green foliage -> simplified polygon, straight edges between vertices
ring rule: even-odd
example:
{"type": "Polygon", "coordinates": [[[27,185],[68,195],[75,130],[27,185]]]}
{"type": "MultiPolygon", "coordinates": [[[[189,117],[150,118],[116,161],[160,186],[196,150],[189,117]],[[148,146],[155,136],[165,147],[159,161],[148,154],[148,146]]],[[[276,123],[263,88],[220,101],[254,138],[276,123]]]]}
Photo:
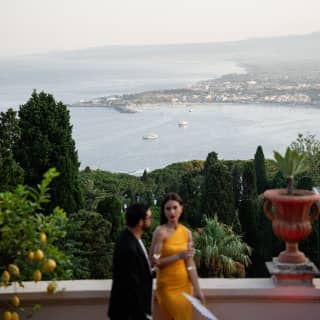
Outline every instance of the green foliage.
{"type": "Polygon", "coordinates": [[[194,160],[190,161],[175,163],[169,165],[163,169],[161,169],[155,170],[150,173],[151,177],[158,173],[159,173],[164,170],[168,170],[171,172],[175,172],[176,177],[177,176],[181,176],[179,175],[189,172],[200,172],[203,170],[204,166],[204,161],[200,160],[194,160]]]}
{"type": "Polygon", "coordinates": [[[315,135],[309,134],[305,136],[299,132],[297,140],[292,143],[290,147],[300,153],[306,154],[307,158],[308,165],[309,167],[308,176],[312,177],[313,180],[316,185],[320,185],[320,141],[316,139],[315,135]]]}
{"type": "Polygon", "coordinates": [[[291,177],[296,175],[301,174],[308,170],[308,166],[306,162],[306,154],[302,153],[300,153],[296,150],[292,149],[289,146],[286,150],[285,154],[283,157],[279,152],[275,151],[274,152],[274,157],[277,165],[284,177],[291,177]]]}
{"type": "Polygon", "coordinates": [[[16,116],[16,112],[9,108],[6,112],[1,112],[0,115],[0,178],[0,192],[7,191],[11,191],[15,189],[17,185],[23,182],[23,177],[24,173],[22,168],[17,164],[14,158],[13,152],[13,148],[15,144],[19,138],[20,134],[20,129],[18,125],[18,120],[16,116]]]}
{"type": "Polygon", "coordinates": [[[101,214],[104,219],[110,222],[111,226],[110,235],[113,240],[115,240],[116,235],[122,227],[123,223],[122,214],[122,204],[120,200],[116,197],[114,196],[107,196],[97,204],[97,212],[101,214]]]}
{"type": "Polygon", "coordinates": [[[181,183],[178,192],[180,196],[184,199],[184,219],[192,228],[199,227],[201,224],[203,217],[201,205],[201,186],[203,182],[203,177],[201,173],[197,172],[190,172],[183,175],[181,179],[181,183]]]}
{"type": "Polygon", "coordinates": [[[182,183],[182,177],[186,174],[193,174],[202,173],[204,166],[204,161],[194,160],[190,161],[172,164],[162,169],[155,170],[148,174],[153,179],[155,187],[154,192],[157,199],[160,199],[165,193],[173,191],[177,193],[182,183]]]}
{"type": "MultiPolygon", "coordinates": [[[[87,170],[80,172],[80,182],[83,192],[85,200],[85,206],[87,210],[97,210],[98,203],[108,196],[114,196],[119,198],[124,203],[128,204],[136,201],[137,197],[141,201],[153,205],[154,200],[161,200],[162,195],[166,192],[173,191],[179,192],[180,188],[183,184],[182,179],[187,180],[183,176],[190,174],[195,180],[200,179],[203,168],[203,161],[190,161],[186,162],[173,164],[163,169],[159,169],[149,173],[145,172],[141,178],[125,174],[113,173],[100,170],[87,170]]],[[[200,182],[193,181],[198,187],[200,182]]]]}
{"type": "Polygon", "coordinates": [[[256,226],[258,231],[256,234],[256,240],[252,247],[253,250],[252,263],[249,270],[250,276],[257,277],[269,277],[270,275],[266,268],[265,263],[267,261],[271,261],[273,256],[277,256],[283,243],[279,239],[274,236],[272,229],[272,224],[270,220],[265,217],[263,210],[264,199],[262,197],[257,199],[256,204],[257,211],[256,220],[256,226]]]}
{"type": "Polygon", "coordinates": [[[241,175],[240,168],[238,164],[235,164],[232,169],[232,182],[234,198],[234,202],[235,208],[238,208],[240,203],[241,191],[241,179],[240,181],[241,175]]]}
{"type": "Polygon", "coordinates": [[[254,167],[252,162],[251,161],[247,161],[244,165],[243,169],[242,178],[242,189],[241,200],[248,199],[252,200],[256,198],[257,194],[257,190],[256,177],[254,167]]]}
{"type": "Polygon", "coordinates": [[[120,200],[117,197],[113,196],[108,196],[98,203],[97,208],[97,212],[99,212],[103,217],[103,218],[108,220],[113,223],[114,223],[113,218],[115,215],[117,216],[121,215],[122,204],[120,200]]]}
{"type": "Polygon", "coordinates": [[[92,212],[84,210],[80,210],[79,212],[71,214],[68,227],[68,241],[72,241],[72,245],[67,249],[73,256],[72,262],[73,262],[75,277],[79,279],[84,279],[88,278],[95,279],[110,278],[112,273],[112,261],[113,243],[110,237],[111,223],[104,219],[102,215],[96,212],[92,212]]]}
{"type": "MultiPolygon", "coordinates": [[[[1,235],[0,242],[1,262],[0,267],[3,271],[9,263],[14,263],[18,265],[21,271],[21,275],[19,280],[31,280],[34,270],[43,268],[43,261],[32,261],[31,263],[27,261],[27,255],[29,251],[34,251],[38,249],[44,250],[45,258],[50,258],[56,260],[58,267],[50,277],[68,279],[72,274],[70,262],[69,258],[57,247],[56,243],[66,236],[66,231],[67,217],[63,210],[59,208],[55,208],[51,214],[46,216],[42,214],[42,206],[49,202],[48,190],[48,186],[52,179],[58,175],[55,169],[51,169],[44,174],[44,178],[37,188],[31,188],[20,185],[12,192],[0,193],[0,231],[1,235]],[[41,243],[39,235],[41,231],[47,234],[47,243],[41,243]]],[[[44,275],[44,279],[49,276],[44,275]]]]}
{"type": "Polygon", "coordinates": [[[275,176],[279,171],[279,170],[273,159],[265,159],[266,177],[267,175],[268,186],[269,188],[273,188],[272,184],[271,186],[270,184],[274,178],[275,176]]]}
{"type": "Polygon", "coordinates": [[[107,196],[115,196],[124,201],[135,201],[136,195],[140,194],[143,195],[148,191],[149,191],[139,177],[133,176],[127,174],[113,173],[107,171],[97,170],[81,171],[79,176],[80,180],[81,188],[83,191],[86,209],[95,211],[97,207],[97,204],[107,196]]]}
{"type": "Polygon", "coordinates": [[[144,187],[143,192],[137,194],[137,196],[139,199],[139,201],[151,206],[154,204],[155,198],[155,193],[154,195],[155,190],[155,186],[153,178],[151,177],[147,171],[148,170],[144,170],[142,177],[141,175],[141,180],[143,183],[144,187]]]}
{"type": "Polygon", "coordinates": [[[150,180],[147,170],[144,170],[142,177],[141,175],[141,180],[146,183],[148,183],[150,180]]]}
{"type": "Polygon", "coordinates": [[[64,208],[68,213],[76,211],[82,206],[83,202],[79,187],[78,176],[79,163],[74,141],[72,138],[72,127],[70,124],[70,116],[66,106],[60,102],[56,102],[52,95],[41,92],[39,95],[35,90],[27,103],[21,106],[19,112],[19,125],[21,132],[20,137],[15,145],[15,159],[21,165],[25,172],[25,183],[34,187],[42,176],[49,168],[54,167],[60,172],[60,176],[52,184],[50,193],[52,201],[48,207],[48,211],[58,205],[64,208]]]}
{"type": "Polygon", "coordinates": [[[221,223],[220,224],[216,216],[212,219],[205,218],[205,227],[194,234],[195,244],[197,251],[195,258],[201,276],[218,277],[234,277],[243,276],[244,267],[247,267],[250,263],[250,258],[251,250],[249,246],[242,241],[241,236],[234,233],[231,227],[221,223]]]}
{"type": "Polygon", "coordinates": [[[257,191],[255,173],[254,168],[252,162],[246,162],[243,169],[242,180],[242,190],[241,199],[239,207],[239,217],[242,228],[242,232],[244,233],[244,241],[251,246],[255,244],[258,232],[257,227],[257,212],[256,203],[257,191]]]}
{"type": "Polygon", "coordinates": [[[287,182],[284,178],[281,172],[279,171],[277,171],[272,179],[272,181],[270,183],[270,187],[275,189],[286,188],[287,186],[287,182]]]}
{"type": "Polygon", "coordinates": [[[279,170],[286,179],[288,179],[288,193],[292,195],[292,190],[294,182],[294,176],[298,175],[303,173],[309,169],[309,165],[307,161],[307,157],[306,153],[301,153],[295,149],[288,147],[283,157],[278,151],[274,151],[274,156],[276,165],[278,166],[279,170]]]}
{"type": "Polygon", "coordinates": [[[152,238],[154,230],[159,226],[160,222],[160,208],[156,206],[153,206],[149,209],[151,209],[152,215],[152,223],[149,229],[145,230],[145,231],[143,234],[142,238],[145,244],[146,248],[150,248],[151,246],[152,238]]]}
{"type": "MultiPolygon", "coordinates": [[[[300,248],[306,255],[312,261],[319,266],[320,262],[320,222],[318,218],[317,220],[312,223],[312,229],[311,233],[307,238],[300,242],[299,246],[300,248]]],[[[312,189],[314,185],[312,178],[309,176],[304,176],[297,179],[297,188],[300,189],[308,190],[312,190],[312,189]]]]}
{"type": "Polygon", "coordinates": [[[313,180],[311,177],[307,176],[303,176],[298,179],[297,180],[297,189],[313,190],[312,189],[314,185],[313,180]]]}
{"type": "Polygon", "coordinates": [[[305,239],[299,243],[299,249],[303,251],[307,257],[319,267],[320,265],[320,224],[319,219],[312,223],[312,230],[310,235],[305,239]]]}
{"type": "Polygon", "coordinates": [[[234,205],[234,197],[232,183],[232,177],[226,166],[222,162],[217,159],[217,154],[213,152],[209,154],[205,163],[204,174],[204,182],[202,186],[202,203],[204,211],[210,217],[217,215],[220,221],[230,226],[238,224],[238,217],[237,217],[234,205]]]}
{"type": "Polygon", "coordinates": [[[265,160],[263,151],[262,146],[258,146],[254,157],[254,166],[257,184],[257,190],[258,194],[262,193],[268,188],[268,184],[266,175],[265,160]]]}
{"type": "Polygon", "coordinates": [[[244,236],[244,241],[250,245],[253,246],[255,243],[258,231],[257,228],[257,214],[256,199],[245,199],[240,202],[239,209],[239,218],[241,225],[241,231],[243,232],[244,236]]]}

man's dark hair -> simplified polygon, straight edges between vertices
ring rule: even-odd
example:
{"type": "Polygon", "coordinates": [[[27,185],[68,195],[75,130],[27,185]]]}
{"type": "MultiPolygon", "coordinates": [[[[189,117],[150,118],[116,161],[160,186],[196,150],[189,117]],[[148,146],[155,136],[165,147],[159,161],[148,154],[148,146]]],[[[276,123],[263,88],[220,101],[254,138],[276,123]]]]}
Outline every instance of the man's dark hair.
{"type": "Polygon", "coordinates": [[[136,203],[129,206],[126,211],[126,222],[127,226],[131,227],[135,227],[141,219],[145,219],[149,208],[150,207],[145,204],[140,203],[136,203]]]}

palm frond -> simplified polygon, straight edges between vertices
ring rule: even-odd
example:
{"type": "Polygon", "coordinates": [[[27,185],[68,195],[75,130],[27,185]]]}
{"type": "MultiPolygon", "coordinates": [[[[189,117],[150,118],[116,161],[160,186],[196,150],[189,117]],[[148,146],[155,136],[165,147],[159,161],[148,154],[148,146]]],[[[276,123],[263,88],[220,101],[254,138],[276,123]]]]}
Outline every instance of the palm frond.
{"type": "Polygon", "coordinates": [[[209,273],[218,276],[230,276],[236,272],[237,264],[241,264],[247,267],[251,262],[250,257],[251,249],[247,244],[243,242],[242,237],[234,233],[230,227],[219,222],[216,216],[212,219],[205,218],[205,226],[199,233],[195,234],[195,247],[201,252],[196,259],[198,265],[202,264],[211,272],[209,273]]]}

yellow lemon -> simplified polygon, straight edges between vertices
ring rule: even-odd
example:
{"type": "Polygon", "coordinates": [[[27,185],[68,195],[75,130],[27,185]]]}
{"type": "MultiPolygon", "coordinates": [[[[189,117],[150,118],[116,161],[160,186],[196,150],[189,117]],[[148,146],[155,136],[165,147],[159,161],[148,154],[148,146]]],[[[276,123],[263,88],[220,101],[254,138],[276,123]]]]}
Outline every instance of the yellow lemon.
{"type": "Polygon", "coordinates": [[[8,267],[8,269],[11,275],[18,276],[20,275],[20,271],[18,266],[14,264],[10,264],[8,267]]]}
{"type": "Polygon", "coordinates": [[[10,280],[10,274],[6,269],[4,272],[3,270],[2,277],[1,275],[2,280],[4,283],[8,283],[10,280]]]}
{"type": "Polygon", "coordinates": [[[34,260],[35,257],[35,253],[33,251],[29,251],[28,254],[28,260],[30,261],[34,260]]]}
{"type": "Polygon", "coordinates": [[[41,281],[42,275],[40,270],[36,270],[33,275],[33,278],[35,282],[41,281]]]}
{"type": "Polygon", "coordinates": [[[11,320],[12,318],[11,317],[12,315],[10,311],[6,311],[5,313],[4,311],[3,318],[5,320],[11,320]]]}
{"type": "Polygon", "coordinates": [[[11,316],[11,320],[19,320],[20,318],[19,319],[19,314],[16,312],[12,312],[11,316]]]}
{"type": "Polygon", "coordinates": [[[56,290],[56,284],[55,282],[51,282],[47,287],[47,293],[49,294],[53,294],[56,290]]]}
{"type": "Polygon", "coordinates": [[[39,261],[43,259],[44,258],[44,254],[42,250],[41,249],[37,249],[39,250],[36,250],[34,255],[34,259],[39,261]]]}
{"type": "Polygon", "coordinates": [[[55,260],[51,259],[48,259],[45,263],[44,267],[44,271],[47,272],[51,272],[56,268],[56,264],[55,260]]]}
{"type": "Polygon", "coordinates": [[[45,233],[43,232],[41,232],[40,235],[40,240],[42,244],[45,244],[47,241],[47,237],[45,233]]]}
{"type": "Polygon", "coordinates": [[[14,295],[11,299],[11,304],[15,307],[19,307],[20,303],[20,298],[16,295],[14,295]]]}

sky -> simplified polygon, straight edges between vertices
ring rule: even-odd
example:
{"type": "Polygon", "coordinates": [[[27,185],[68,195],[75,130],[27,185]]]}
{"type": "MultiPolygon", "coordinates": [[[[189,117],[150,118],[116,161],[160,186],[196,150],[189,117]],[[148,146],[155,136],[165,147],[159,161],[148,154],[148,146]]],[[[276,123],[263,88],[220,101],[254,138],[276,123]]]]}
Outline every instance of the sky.
{"type": "Polygon", "coordinates": [[[320,31],[320,0],[174,0],[21,0],[0,0],[0,56],[15,55],[77,49],[110,45],[137,45],[210,42],[233,41],[251,38],[310,33],[320,31]]]}

